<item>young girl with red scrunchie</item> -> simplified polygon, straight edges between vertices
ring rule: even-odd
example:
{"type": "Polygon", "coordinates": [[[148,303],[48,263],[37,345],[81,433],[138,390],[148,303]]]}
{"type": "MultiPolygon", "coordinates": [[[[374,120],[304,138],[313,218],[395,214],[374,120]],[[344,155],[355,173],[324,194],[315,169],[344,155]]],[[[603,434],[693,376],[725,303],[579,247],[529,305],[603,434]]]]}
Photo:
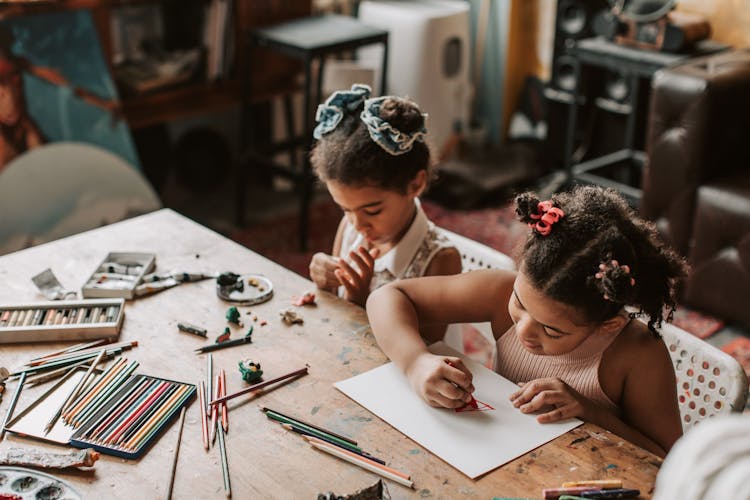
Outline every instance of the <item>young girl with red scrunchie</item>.
{"type": "Polygon", "coordinates": [[[687,273],[683,259],[658,241],[654,226],[640,218],[615,191],[589,186],[554,195],[551,200],[541,201],[532,193],[519,194],[515,201],[517,216],[531,228],[521,253],[518,271],[482,270],[451,276],[429,277],[392,282],[371,294],[366,305],[373,332],[381,348],[406,375],[415,391],[430,405],[457,409],[472,400],[472,375],[459,358],[431,354],[425,345],[440,339],[420,337],[420,327],[437,324],[490,322],[497,342],[496,372],[521,386],[510,400],[520,412],[536,414],[538,422],[547,423],[575,417],[598,425],[663,457],[682,433],[677,399],[675,375],[669,354],[657,330],[674,309],[676,281],[687,273]],[[646,322],[632,320],[637,316],[647,317],[646,322]]]}

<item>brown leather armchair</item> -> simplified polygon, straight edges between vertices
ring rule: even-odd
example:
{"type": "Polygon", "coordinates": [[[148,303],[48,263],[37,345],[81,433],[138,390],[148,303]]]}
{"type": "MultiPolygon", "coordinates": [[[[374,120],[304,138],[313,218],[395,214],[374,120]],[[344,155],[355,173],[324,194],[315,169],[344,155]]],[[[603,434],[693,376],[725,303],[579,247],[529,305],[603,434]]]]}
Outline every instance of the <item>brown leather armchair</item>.
{"type": "Polygon", "coordinates": [[[643,171],[641,214],[655,222],[663,238],[690,261],[692,272],[684,284],[682,301],[688,305],[724,318],[750,325],[750,49],[730,51],[690,60],[686,63],[659,71],[653,78],[647,137],[647,161],[643,171]]]}

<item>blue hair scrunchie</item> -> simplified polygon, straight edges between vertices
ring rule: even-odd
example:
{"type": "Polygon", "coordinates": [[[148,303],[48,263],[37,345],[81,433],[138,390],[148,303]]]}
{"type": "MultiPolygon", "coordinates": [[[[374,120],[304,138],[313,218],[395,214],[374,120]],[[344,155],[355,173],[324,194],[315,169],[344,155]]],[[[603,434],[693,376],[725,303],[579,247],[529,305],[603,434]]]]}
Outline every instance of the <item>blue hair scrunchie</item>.
{"type": "MultiPolygon", "coordinates": [[[[417,130],[411,133],[404,133],[395,128],[389,123],[380,117],[380,108],[383,102],[392,96],[385,96],[366,100],[364,109],[360,117],[367,127],[369,134],[373,141],[389,154],[396,156],[404,154],[412,150],[414,142],[418,141],[422,142],[427,131],[424,126],[417,130]]],[[[427,114],[423,114],[423,118],[427,119],[427,114]]]]}
{"type": "Polygon", "coordinates": [[[334,92],[324,103],[319,105],[317,109],[315,118],[318,123],[313,131],[313,137],[318,140],[324,135],[333,131],[339,124],[346,114],[350,114],[357,110],[362,103],[371,96],[371,88],[363,84],[353,84],[350,90],[338,91],[334,92]]]}

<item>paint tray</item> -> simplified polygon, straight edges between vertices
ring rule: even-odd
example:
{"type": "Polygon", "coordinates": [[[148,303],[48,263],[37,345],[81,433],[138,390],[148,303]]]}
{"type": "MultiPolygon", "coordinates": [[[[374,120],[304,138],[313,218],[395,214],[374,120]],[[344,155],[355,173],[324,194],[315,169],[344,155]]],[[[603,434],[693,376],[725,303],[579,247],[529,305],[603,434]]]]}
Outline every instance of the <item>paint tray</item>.
{"type": "Polygon", "coordinates": [[[10,498],[22,500],[56,499],[75,500],[82,500],[83,496],[69,484],[61,479],[46,473],[27,468],[6,466],[0,466],[0,498],[10,498]]]}
{"type": "Polygon", "coordinates": [[[118,298],[133,299],[135,295],[135,289],[141,283],[144,276],[154,271],[156,255],[152,253],[128,252],[110,252],[94,271],[82,288],[82,295],[86,298],[118,298]]]}

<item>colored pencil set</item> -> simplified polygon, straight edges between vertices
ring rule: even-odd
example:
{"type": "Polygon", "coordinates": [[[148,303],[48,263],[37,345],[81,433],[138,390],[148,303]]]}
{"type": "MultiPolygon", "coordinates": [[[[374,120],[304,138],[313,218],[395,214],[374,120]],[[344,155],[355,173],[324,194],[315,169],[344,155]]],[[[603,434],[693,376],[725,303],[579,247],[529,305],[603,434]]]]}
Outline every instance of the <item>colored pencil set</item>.
{"type": "Polygon", "coordinates": [[[389,466],[382,460],[371,455],[360,448],[354,440],[323,428],[271,409],[265,407],[261,409],[269,419],[279,422],[285,428],[301,435],[313,448],[329,454],[400,484],[409,488],[413,488],[413,483],[408,475],[389,466]]]}
{"type": "Polygon", "coordinates": [[[64,420],[78,429],[71,438],[71,445],[82,447],[92,447],[99,451],[127,458],[137,458],[172,418],[178,415],[181,408],[189,402],[196,390],[194,385],[143,375],[131,375],[138,363],[121,360],[102,373],[91,389],[78,398],[63,415],[64,420]]]}
{"type": "Polygon", "coordinates": [[[105,338],[118,335],[124,316],[124,299],[90,299],[88,300],[40,302],[33,304],[0,306],[0,343],[68,340],[105,338]]]}

